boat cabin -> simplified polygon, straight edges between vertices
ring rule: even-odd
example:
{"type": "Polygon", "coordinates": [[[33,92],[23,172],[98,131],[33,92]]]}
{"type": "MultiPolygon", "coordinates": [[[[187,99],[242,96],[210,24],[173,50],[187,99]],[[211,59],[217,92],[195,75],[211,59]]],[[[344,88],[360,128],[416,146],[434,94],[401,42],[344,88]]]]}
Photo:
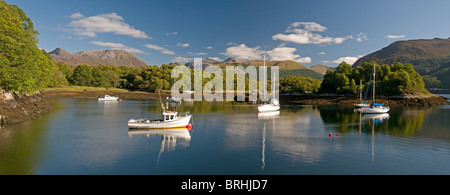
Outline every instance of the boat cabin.
{"type": "Polygon", "coordinates": [[[168,111],[164,111],[162,115],[163,115],[163,120],[165,121],[169,121],[173,120],[177,118],[177,112],[168,111]]]}

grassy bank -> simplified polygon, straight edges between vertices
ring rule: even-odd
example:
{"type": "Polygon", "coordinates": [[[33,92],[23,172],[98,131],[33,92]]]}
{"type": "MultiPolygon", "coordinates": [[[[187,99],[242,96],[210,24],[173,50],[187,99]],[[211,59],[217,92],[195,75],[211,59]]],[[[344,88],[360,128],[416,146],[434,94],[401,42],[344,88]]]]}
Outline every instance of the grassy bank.
{"type": "MultiPolygon", "coordinates": [[[[122,99],[147,99],[160,98],[158,93],[138,91],[132,91],[124,89],[114,88],[89,87],[81,86],[66,86],[59,88],[49,88],[44,90],[44,96],[50,98],[62,97],[79,98],[97,98],[102,95],[108,95],[117,96],[122,99]]],[[[165,97],[169,93],[165,92],[161,92],[161,96],[165,97]]]]}

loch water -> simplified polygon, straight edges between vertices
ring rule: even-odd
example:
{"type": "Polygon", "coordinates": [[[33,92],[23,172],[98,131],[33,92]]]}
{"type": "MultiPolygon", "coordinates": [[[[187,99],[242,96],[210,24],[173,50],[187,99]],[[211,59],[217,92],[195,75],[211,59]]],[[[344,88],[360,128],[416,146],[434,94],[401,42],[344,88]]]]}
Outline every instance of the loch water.
{"type": "Polygon", "coordinates": [[[129,131],[127,121],[132,118],[160,118],[162,109],[159,100],[126,100],[118,102],[100,102],[95,99],[52,98],[55,110],[35,120],[0,129],[0,175],[20,174],[31,175],[199,175],[359,175],[392,174],[396,175],[413,174],[450,174],[450,105],[428,107],[392,106],[389,115],[366,116],[350,107],[301,105],[290,103],[282,103],[280,114],[273,116],[258,115],[257,105],[235,102],[183,102],[179,105],[168,106],[180,112],[190,112],[193,116],[193,129],[129,131]]]}

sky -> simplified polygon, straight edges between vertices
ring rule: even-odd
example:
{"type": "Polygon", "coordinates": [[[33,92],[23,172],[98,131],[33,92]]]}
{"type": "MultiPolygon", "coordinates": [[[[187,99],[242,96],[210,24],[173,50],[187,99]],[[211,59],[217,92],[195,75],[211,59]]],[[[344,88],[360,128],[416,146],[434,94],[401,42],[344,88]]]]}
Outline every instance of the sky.
{"type": "Polygon", "coordinates": [[[426,1],[406,0],[341,0],[316,0],[312,1],[286,0],[112,0],[4,0],[8,3],[18,5],[32,21],[36,30],[40,33],[38,46],[48,51],[61,47],[71,53],[82,51],[105,49],[121,49],[133,53],[149,65],[160,65],[173,62],[189,62],[196,58],[209,58],[222,61],[229,57],[234,57],[244,60],[262,60],[264,55],[269,60],[294,60],[308,67],[318,64],[334,67],[344,60],[351,65],[359,58],[381,49],[396,41],[418,39],[450,38],[450,0],[430,0],[426,1]]]}

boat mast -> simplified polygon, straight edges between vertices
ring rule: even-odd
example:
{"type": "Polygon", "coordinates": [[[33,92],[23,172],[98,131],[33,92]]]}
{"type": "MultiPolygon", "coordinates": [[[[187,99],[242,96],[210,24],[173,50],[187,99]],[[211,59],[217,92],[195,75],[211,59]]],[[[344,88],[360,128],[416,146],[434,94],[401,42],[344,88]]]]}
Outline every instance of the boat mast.
{"type": "Polygon", "coordinates": [[[360,102],[362,102],[362,79],[360,79],[360,95],[359,93],[360,97],[360,102]]]}
{"type": "Polygon", "coordinates": [[[266,98],[267,89],[267,84],[266,77],[267,77],[266,66],[265,57],[266,57],[264,54],[263,58],[264,56],[263,74],[264,72],[263,80],[264,84],[263,82],[263,86],[266,86],[266,87],[262,88],[264,89],[264,101],[266,98]]]}
{"type": "Polygon", "coordinates": [[[376,78],[376,72],[375,63],[374,65],[374,69],[373,73],[374,71],[373,77],[374,75],[374,79],[372,80],[374,80],[373,87],[373,104],[375,104],[375,92],[376,78]]]}

